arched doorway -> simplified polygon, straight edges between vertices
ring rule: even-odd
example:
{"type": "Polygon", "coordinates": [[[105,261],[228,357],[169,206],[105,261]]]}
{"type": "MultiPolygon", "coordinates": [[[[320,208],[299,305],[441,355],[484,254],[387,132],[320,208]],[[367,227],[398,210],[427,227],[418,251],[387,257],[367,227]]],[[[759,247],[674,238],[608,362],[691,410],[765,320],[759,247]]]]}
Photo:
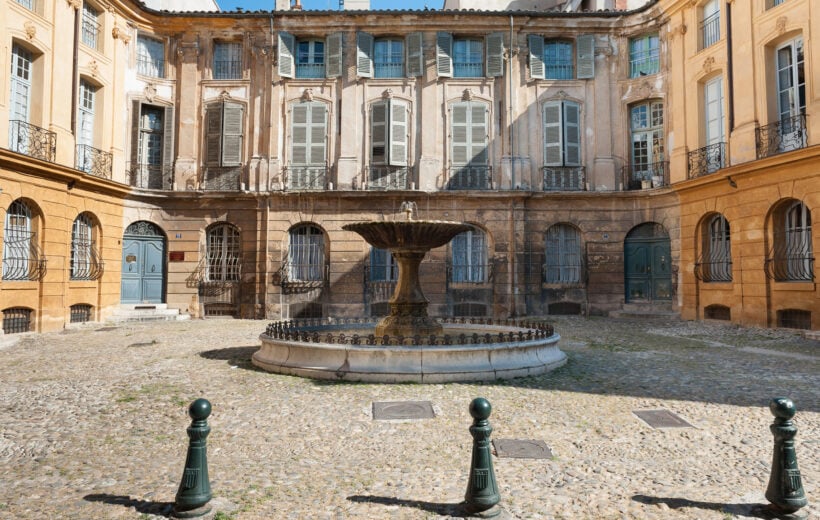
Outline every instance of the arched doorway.
{"type": "Polygon", "coordinates": [[[149,222],[139,221],[128,226],[124,233],[122,252],[121,303],[163,303],[165,282],[165,235],[159,227],[149,222]]]}
{"type": "Polygon", "coordinates": [[[624,246],[625,270],[625,297],[627,303],[636,302],[667,301],[672,300],[671,253],[670,240],[668,234],[661,224],[654,223],[644,223],[633,228],[627,235],[624,246]]]}

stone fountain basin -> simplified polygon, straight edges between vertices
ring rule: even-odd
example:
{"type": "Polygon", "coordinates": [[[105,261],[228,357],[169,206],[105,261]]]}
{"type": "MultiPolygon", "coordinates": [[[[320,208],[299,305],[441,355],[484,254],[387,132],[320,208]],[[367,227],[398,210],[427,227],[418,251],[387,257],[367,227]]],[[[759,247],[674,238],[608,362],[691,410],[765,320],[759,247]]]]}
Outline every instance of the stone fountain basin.
{"type": "MultiPolygon", "coordinates": [[[[329,380],[392,383],[412,382],[417,383],[436,383],[466,381],[486,381],[540,375],[562,366],[566,361],[566,356],[558,347],[560,336],[556,334],[542,338],[509,342],[443,345],[358,345],[279,339],[263,334],[259,337],[263,345],[252,357],[253,364],[267,371],[284,374],[329,380]]],[[[507,326],[468,324],[447,324],[444,332],[452,336],[490,333],[496,335],[500,332],[525,332],[529,329],[507,326]]],[[[328,328],[314,327],[310,331],[320,331],[320,338],[328,328]]],[[[362,332],[360,327],[349,329],[350,334],[362,332]]],[[[343,330],[335,326],[331,328],[336,335],[343,330]]]]}
{"type": "Polygon", "coordinates": [[[399,249],[407,251],[425,251],[446,245],[456,234],[472,229],[467,225],[457,222],[430,220],[411,220],[407,221],[382,221],[360,222],[343,225],[344,230],[358,233],[371,245],[380,249],[391,250],[399,249]]]}

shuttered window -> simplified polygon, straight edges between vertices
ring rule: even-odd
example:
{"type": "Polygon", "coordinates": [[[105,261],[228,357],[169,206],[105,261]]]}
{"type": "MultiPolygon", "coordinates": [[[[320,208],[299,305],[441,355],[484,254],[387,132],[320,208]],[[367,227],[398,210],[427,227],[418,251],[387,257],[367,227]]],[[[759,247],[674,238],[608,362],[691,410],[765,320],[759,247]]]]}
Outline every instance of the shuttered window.
{"type": "Polygon", "coordinates": [[[371,160],[373,165],[407,166],[408,146],[408,104],[402,100],[388,99],[374,103],[371,107],[371,160]]]}
{"type": "Polygon", "coordinates": [[[244,106],[238,103],[226,101],[209,105],[206,110],[206,123],[207,131],[205,156],[207,165],[213,167],[221,167],[238,166],[242,164],[242,151],[244,139],[243,131],[244,125],[244,106]]]}
{"type": "Polygon", "coordinates": [[[135,99],[132,106],[131,184],[142,188],[161,189],[170,187],[170,179],[174,162],[174,107],[162,107],[144,104],[135,99]]]}
{"type": "Polygon", "coordinates": [[[407,48],[407,75],[410,77],[417,77],[423,75],[425,67],[423,48],[423,35],[419,32],[415,32],[407,35],[405,39],[407,48]]]}
{"type": "Polygon", "coordinates": [[[342,66],[343,33],[335,33],[328,35],[325,40],[315,39],[297,39],[294,35],[280,30],[278,37],[277,57],[278,61],[278,72],[281,77],[314,79],[321,78],[335,78],[341,76],[342,66]]]}
{"type": "Polygon", "coordinates": [[[301,102],[291,105],[291,164],[298,165],[326,165],[327,117],[327,108],[325,104],[318,102],[301,102]]]}
{"type": "Polygon", "coordinates": [[[548,41],[544,43],[544,56],[543,60],[545,67],[545,79],[574,79],[573,46],[571,42],[563,41],[548,41]]]}
{"type": "Polygon", "coordinates": [[[558,283],[562,284],[581,283],[581,256],[580,233],[578,229],[573,226],[565,224],[555,224],[548,229],[545,241],[546,250],[545,254],[546,262],[544,268],[544,279],[546,283],[558,283]]]}
{"type": "Polygon", "coordinates": [[[399,78],[403,77],[405,72],[404,57],[404,42],[401,40],[389,39],[377,39],[374,44],[374,77],[379,78],[399,78]]]}
{"type": "Polygon", "coordinates": [[[452,43],[452,55],[453,77],[466,78],[474,78],[483,76],[483,41],[475,39],[455,39],[452,43]]]}
{"type": "Polygon", "coordinates": [[[456,283],[482,283],[486,281],[488,272],[486,239],[482,230],[474,229],[459,234],[451,241],[452,260],[452,267],[451,282],[456,283]]]}
{"type": "Polygon", "coordinates": [[[569,101],[556,101],[545,103],[543,109],[544,133],[544,166],[580,166],[581,162],[580,123],[580,104],[569,101]]]}
{"type": "Polygon", "coordinates": [[[451,163],[455,165],[488,165],[488,108],[485,103],[470,101],[451,104],[451,163]]]}
{"type": "Polygon", "coordinates": [[[594,78],[594,61],[595,35],[579,35],[575,41],[551,40],[545,40],[541,35],[529,34],[528,38],[530,79],[551,79],[556,80],[581,79],[589,79],[594,78]]]}

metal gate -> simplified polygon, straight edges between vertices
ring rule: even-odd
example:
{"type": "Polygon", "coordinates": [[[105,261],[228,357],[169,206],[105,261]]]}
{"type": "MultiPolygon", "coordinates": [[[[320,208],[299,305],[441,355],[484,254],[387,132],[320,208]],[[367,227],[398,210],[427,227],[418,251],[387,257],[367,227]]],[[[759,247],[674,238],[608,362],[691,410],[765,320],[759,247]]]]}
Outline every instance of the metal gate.
{"type": "Polygon", "coordinates": [[[165,280],[165,237],[157,226],[148,222],[136,222],[127,227],[123,239],[121,289],[121,303],[163,303],[165,280]]]}
{"type": "Polygon", "coordinates": [[[625,292],[626,302],[668,301],[672,299],[672,285],[671,250],[669,237],[661,225],[650,223],[641,225],[635,228],[628,234],[624,244],[625,270],[625,292]]]}

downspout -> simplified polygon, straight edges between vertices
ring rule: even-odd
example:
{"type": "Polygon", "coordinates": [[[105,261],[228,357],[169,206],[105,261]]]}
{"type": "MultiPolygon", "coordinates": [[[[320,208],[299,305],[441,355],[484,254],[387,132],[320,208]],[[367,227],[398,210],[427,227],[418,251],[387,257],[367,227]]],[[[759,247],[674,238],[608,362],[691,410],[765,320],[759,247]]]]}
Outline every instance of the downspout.
{"type": "Polygon", "coordinates": [[[71,131],[74,136],[76,142],[77,128],[77,94],[79,75],[78,67],[79,57],[80,16],[80,9],[75,7],[74,12],[75,17],[74,22],[73,57],[72,76],[72,89],[71,112],[71,131]]]}
{"type": "Polygon", "coordinates": [[[727,27],[727,67],[728,71],[727,78],[728,97],[727,95],[728,109],[728,122],[730,135],[734,128],[734,114],[733,91],[733,63],[732,40],[732,18],[731,14],[732,2],[728,1],[726,4],[727,19],[726,23],[727,27]]]}
{"type": "MultiPolygon", "coordinates": [[[[508,57],[508,93],[509,105],[507,118],[508,126],[510,153],[511,181],[511,189],[515,191],[516,181],[516,172],[514,126],[513,116],[514,112],[513,87],[513,56],[514,34],[514,25],[513,16],[510,14],[510,37],[508,57]]],[[[511,230],[510,243],[512,247],[510,258],[511,283],[510,286],[511,291],[510,298],[510,310],[512,318],[517,316],[517,308],[516,306],[517,294],[518,267],[516,259],[517,245],[515,242],[515,228],[516,224],[515,211],[515,198],[513,198],[511,206],[511,217],[510,222],[511,230]]]]}

